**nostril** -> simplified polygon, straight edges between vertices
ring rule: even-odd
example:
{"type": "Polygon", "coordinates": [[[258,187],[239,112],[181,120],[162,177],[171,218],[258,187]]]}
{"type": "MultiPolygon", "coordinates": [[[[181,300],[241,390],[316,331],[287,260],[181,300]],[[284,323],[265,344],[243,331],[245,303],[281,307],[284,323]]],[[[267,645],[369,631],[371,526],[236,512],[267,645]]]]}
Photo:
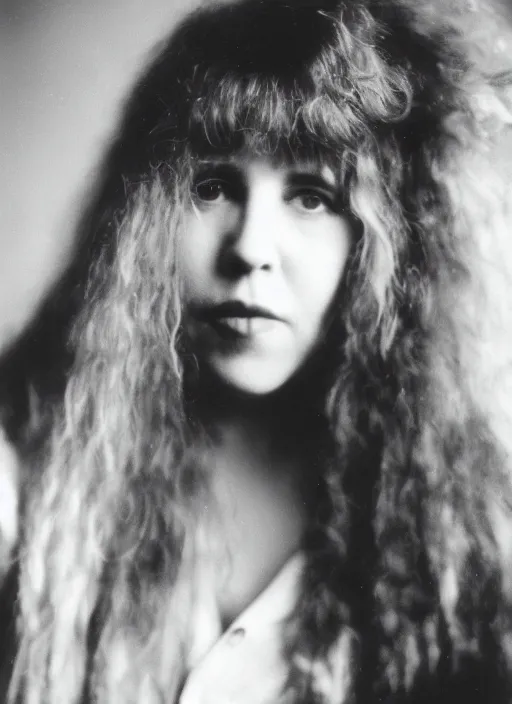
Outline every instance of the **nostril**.
{"type": "Polygon", "coordinates": [[[224,253],[224,255],[220,257],[218,270],[220,275],[225,278],[232,279],[238,279],[250,273],[254,267],[242,257],[238,255],[236,251],[231,250],[224,253]]]}
{"type": "Polygon", "coordinates": [[[247,275],[255,270],[270,271],[272,267],[269,261],[262,258],[245,256],[237,247],[231,247],[220,253],[218,265],[218,272],[222,277],[230,279],[237,279],[247,275]]]}

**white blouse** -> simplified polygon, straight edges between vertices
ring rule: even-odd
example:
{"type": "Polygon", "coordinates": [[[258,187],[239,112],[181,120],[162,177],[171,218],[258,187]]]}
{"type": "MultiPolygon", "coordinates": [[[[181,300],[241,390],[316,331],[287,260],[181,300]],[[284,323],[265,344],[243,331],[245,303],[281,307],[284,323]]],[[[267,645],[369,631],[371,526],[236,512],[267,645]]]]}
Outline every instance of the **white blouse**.
{"type": "MultiPolygon", "coordinates": [[[[195,614],[195,636],[189,659],[189,673],[178,704],[288,704],[291,700],[282,694],[289,670],[282,654],[282,627],[297,601],[301,575],[304,568],[304,557],[300,552],[291,557],[272,581],[240,615],[225,632],[221,633],[220,624],[214,613],[212,597],[209,605],[205,600],[195,614]]],[[[340,704],[344,701],[349,680],[348,665],[347,639],[342,637],[327,662],[317,663],[309,665],[315,688],[323,693],[329,704],[340,704]]],[[[206,584],[205,594],[211,591],[206,584]]]]}

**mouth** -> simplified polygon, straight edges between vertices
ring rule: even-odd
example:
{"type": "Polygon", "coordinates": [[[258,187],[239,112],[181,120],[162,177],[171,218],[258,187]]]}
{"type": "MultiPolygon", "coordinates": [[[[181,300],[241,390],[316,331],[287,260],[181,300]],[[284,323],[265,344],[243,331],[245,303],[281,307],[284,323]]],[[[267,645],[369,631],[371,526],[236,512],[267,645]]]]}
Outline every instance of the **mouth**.
{"type": "Polygon", "coordinates": [[[249,305],[239,301],[228,301],[223,303],[200,309],[197,314],[198,319],[209,324],[223,337],[230,339],[236,339],[249,338],[270,331],[284,321],[271,310],[257,305],[249,305]]]}

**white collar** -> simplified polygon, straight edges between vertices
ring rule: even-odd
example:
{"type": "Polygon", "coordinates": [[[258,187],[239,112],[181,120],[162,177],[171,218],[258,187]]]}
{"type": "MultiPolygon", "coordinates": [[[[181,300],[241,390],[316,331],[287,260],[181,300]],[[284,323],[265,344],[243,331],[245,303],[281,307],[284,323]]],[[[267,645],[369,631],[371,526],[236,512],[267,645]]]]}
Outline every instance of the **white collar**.
{"type": "MultiPolygon", "coordinates": [[[[256,631],[282,625],[290,615],[298,599],[301,578],[306,560],[302,552],[297,552],[290,557],[267,586],[260,593],[232,623],[226,633],[243,630],[256,631]]],[[[211,567],[206,560],[198,566],[196,594],[191,626],[191,643],[187,660],[188,669],[193,669],[223,635],[220,618],[215,600],[215,594],[212,588],[211,567]]]]}

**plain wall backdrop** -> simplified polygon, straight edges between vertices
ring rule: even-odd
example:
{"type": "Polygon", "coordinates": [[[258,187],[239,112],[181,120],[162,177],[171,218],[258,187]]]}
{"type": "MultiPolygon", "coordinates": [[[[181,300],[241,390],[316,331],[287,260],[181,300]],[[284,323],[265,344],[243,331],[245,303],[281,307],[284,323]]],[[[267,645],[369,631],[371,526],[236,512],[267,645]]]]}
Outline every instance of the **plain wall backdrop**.
{"type": "MultiPolygon", "coordinates": [[[[0,349],[24,324],[64,260],[76,220],[82,192],[94,176],[94,167],[116,121],[121,100],[151,48],[187,10],[202,0],[0,0],[0,151],[2,158],[0,183],[0,349]]],[[[493,67],[512,62],[509,0],[432,0],[432,6],[457,15],[459,24],[469,26],[485,63],[493,67]]]]}
{"type": "Polygon", "coordinates": [[[89,179],[94,178],[94,167],[116,121],[121,100],[153,46],[187,9],[197,4],[188,0],[6,0],[0,0],[0,151],[2,158],[0,183],[0,348],[17,331],[30,314],[62,262],[75,224],[81,194],[89,179]]]}

